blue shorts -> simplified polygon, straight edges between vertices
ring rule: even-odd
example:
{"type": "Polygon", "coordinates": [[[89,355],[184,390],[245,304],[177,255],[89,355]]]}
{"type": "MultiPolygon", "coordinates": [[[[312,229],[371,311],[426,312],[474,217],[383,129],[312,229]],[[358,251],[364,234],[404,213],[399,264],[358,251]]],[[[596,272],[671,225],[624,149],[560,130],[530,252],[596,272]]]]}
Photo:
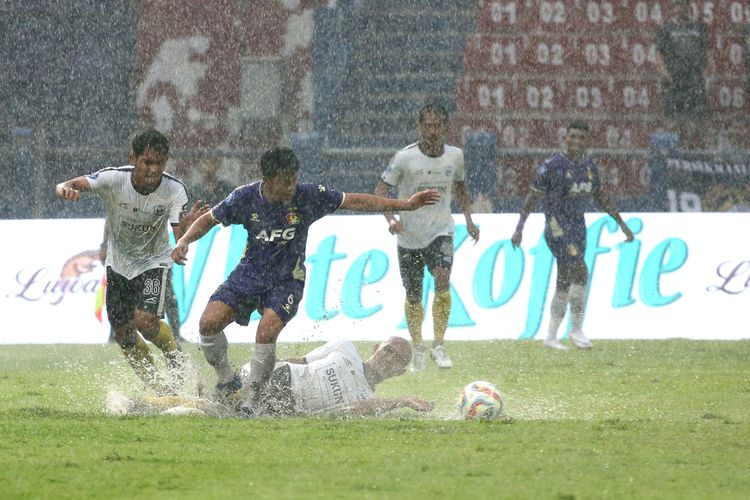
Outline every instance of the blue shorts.
{"type": "Polygon", "coordinates": [[[545,236],[545,240],[553,255],[557,259],[558,265],[579,262],[583,263],[586,249],[586,238],[579,239],[563,238],[554,238],[545,236]]]}
{"type": "Polygon", "coordinates": [[[237,314],[236,323],[246,327],[249,323],[251,314],[256,310],[262,315],[264,308],[271,308],[285,324],[295,316],[304,291],[304,282],[297,280],[292,280],[280,283],[272,287],[268,287],[253,289],[238,286],[232,282],[230,278],[218,287],[209,300],[222,302],[234,310],[237,314]]]}

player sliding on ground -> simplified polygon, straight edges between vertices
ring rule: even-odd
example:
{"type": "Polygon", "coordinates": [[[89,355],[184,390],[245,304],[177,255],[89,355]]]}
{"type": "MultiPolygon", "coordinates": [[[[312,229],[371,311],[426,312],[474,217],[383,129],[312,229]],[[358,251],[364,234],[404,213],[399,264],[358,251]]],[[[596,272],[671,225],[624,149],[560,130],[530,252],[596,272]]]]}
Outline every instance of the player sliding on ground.
{"type": "MultiPolygon", "coordinates": [[[[403,374],[411,358],[411,347],[409,342],[399,337],[393,337],[374,346],[372,356],[363,361],[352,342],[340,340],[327,343],[311,351],[303,357],[291,359],[278,363],[267,382],[259,389],[255,416],[278,417],[316,415],[375,416],[400,408],[409,408],[421,412],[431,411],[434,407],[432,402],[413,397],[378,398],[375,394],[375,386],[386,379],[403,374]]],[[[129,398],[111,393],[107,404],[110,411],[117,414],[147,414],[160,413],[209,415],[216,417],[247,416],[242,410],[204,399],[176,397],[146,398],[129,398]]],[[[249,364],[242,368],[243,378],[248,377],[249,364]]],[[[236,402],[241,402],[239,393],[236,402]]]]}
{"type": "Polygon", "coordinates": [[[260,158],[261,180],[237,188],[222,202],[198,219],[178,241],[172,253],[173,262],[184,265],[190,244],[200,238],[216,225],[242,224],[249,234],[244,255],[238,265],[211,296],[199,322],[200,345],[208,363],[215,368],[218,378],[215,397],[219,400],[240,387],[240,377],[230,365],[227,356],[228,344],[223,329],[233,322],[246,326],[253,311],[258,310],[261,314],[255,337],[255,348],[249,382],[245,387],[248,403],[251,407],[258,390],[268,380],[276,361],[276,340],[282,329],[295,315],[302,297],[305,283],[305,251],[309,227],[315,221],[339,209],[359,211],[409,211],[439,202],[440,194],[433,190],[420,191],[404,201],[366,194],[341,192],[316,184],[298,184],[299,161],[290,148],[277,148],[266,152],[260,158]]]}
{"type": "Polygon", "coordinates": [[[172,264],[168,225],[172,226],[176,238],[180,237],[193,221],[208,211],[210,207],[197,202],[188,213],[184,211],[188,201],[185,186],[177,179],[164,173],[169,151],[169,141],[157,130],[148,130],[135,137],[132,143],[131,165],[106,169],[60,183],[56,187],[56,195],[67,201],[79,201],[82,192],[92,191],[101,198],[107,212],[108,226],[108,245],[105,265],[107,269],[106,303],[108,319],[115,333],[115,339],[133,368],[144,382],[160,394],[175,392],[174,384],[167,384],[160,375],[155,365],[148,346],[138,333],[153,343],[163,352],[172,373],[172,381],[177,383],[181,379],[182,360],[179,345],[175,340],[170,326],[162,320],[164,311],[166,276],[172,264]]]}

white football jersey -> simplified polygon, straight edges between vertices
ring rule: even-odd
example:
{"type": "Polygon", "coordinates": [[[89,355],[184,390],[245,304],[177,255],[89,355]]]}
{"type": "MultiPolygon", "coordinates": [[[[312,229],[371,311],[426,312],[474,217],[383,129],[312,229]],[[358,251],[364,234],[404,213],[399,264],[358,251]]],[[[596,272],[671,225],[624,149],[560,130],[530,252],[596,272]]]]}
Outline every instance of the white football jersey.
{"type": "Polygon", "coordinates": [[[407,199],[417,192],[427,189],[434,189],[440,192],[441,198],[437,204],[423,207],[414,211],[400,212],[399,218],[405,230],[397,236],[398,246],[408,249],[417,249],[427,247],[437,236],[452,235],[454,231],[454,224],[451,212],[452,191],[453,183],[465,181],[465,172],[463,151],[457,147],[445,145],[443,155],[434,158],[426,156],[415,143],[396,153],[381,177],[382,181],[391,186],[397,187],[399,199],[407,199]]]}
{"type": "Polygon", "coordinates": [[[374,391],[365,378],[362,360],[352,342],[341,340],[327,343],[304,356],[308,364],[290,364],[292,391],[295,402],[295,411],[306,414],[313,414],[329,412],[348,407],[357,401],[375,398],[374,391]]]}
{"type": "Polygon", "coordinates": [[[150,269],[171,266],[171,246],[168,229],[169,224],[178,224],[180,212],[185,209],[188,200],[185,186],[182,182],[167,174],[163,174],[161,183],[155,191],[147,195],[139,194],[132,185],[131,176],[134,166],[124,166],[116,168],[106,168],[86,176],[93,192],[100,197],[105,207],[109,221],[107,255],[105,264],[126,278],[131,279],[150,269]]]}

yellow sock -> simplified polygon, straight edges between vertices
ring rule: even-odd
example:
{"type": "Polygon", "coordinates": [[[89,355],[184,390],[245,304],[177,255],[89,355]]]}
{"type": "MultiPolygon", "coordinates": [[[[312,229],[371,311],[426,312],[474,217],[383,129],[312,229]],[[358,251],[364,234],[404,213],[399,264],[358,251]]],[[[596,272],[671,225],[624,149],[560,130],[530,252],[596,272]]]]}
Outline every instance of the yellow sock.
{"type": "Polygon", "coordinates": [[[171,353],[176,351],[180,351],[180,347],[174,337],[171,327],[164,321],[160,321],[159,331],[151,340],[164,354],[171,353]]]}
{"type": "Polygon", "coordinates": [[[148,346],[140,336],[136,335],[137,340],[133,346],[127,347],[120,347],[132,368],[141,379],[149,385],[153,385],[154,376],[157,371],[155,366],[148,346]]]}
{"type": "Polygon", "coordinates": [[[434,343],[439,345],[443,343],[448,323],[451,307],[451,296],[450,291],[446,291],[442,292],[436,292],[433,304],[433,316],[434,338],[434,343]]]}
{"type": "Polygon", "coordinates": [[[407,326],[414,345],[418,345],[422,343],[422,336],[421,332],[423,317],[423,310],[421,302],[413,303],[406,301],[405,304],[405,311],[407,326]]]}

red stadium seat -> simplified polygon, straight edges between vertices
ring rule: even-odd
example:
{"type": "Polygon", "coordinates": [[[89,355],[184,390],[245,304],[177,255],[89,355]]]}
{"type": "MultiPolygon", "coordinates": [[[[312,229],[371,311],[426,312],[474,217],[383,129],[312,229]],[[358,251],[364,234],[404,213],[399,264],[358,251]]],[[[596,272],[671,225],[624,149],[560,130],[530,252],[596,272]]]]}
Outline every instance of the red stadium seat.
{"type": "Polygon", "coordinates": [[[747,71],[747,57],[748,59],[747,47],[742,37],[738,35],[726,35],[716,34],[712,39],[712,50],[715,67],[715,75],[742,77],[747,71]]]}

